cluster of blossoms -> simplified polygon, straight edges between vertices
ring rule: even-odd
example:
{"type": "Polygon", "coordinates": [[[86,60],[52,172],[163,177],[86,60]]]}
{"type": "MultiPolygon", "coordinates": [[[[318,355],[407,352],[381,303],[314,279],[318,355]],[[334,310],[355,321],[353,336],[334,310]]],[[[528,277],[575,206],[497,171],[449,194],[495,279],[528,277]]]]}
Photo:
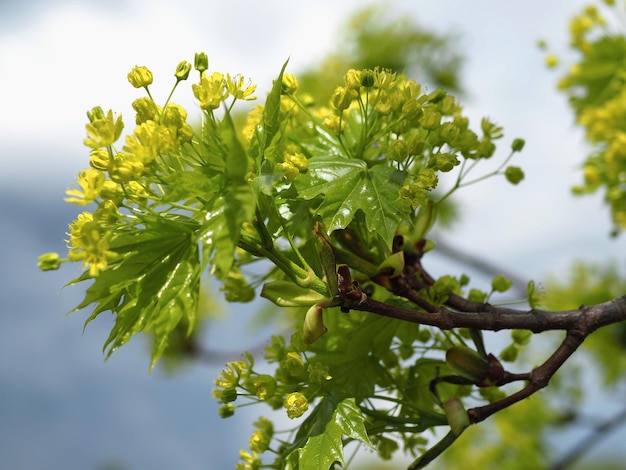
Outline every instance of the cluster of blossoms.
{"type": "MultiPolygon", "coordinates": [[[[266,347],[265,356],[266,362],[278,364],[274,376],[255,372],[254,367],[254,358],[247,353],[245,360],[229,362],[214,382],[216,387],[212,395],[222,403],[219,410],[220,416],[224,418],[232,416],[237,406],[235,402],[244,400],[239,406],[243,406],[251,400],[266,403],[274,409],[283,408],[290,419],[301,418],[309,408],[309,398],[314,398],[319,387],[332,379],[328,371],[328,366],[316,361],[309,361],[302,356],[305,347],[300,334],[294,334],[290,344],[286,346],[285,339],[281,336],[273,336],[271,344],[266,347]]],[[[272,422],[262,417],[255,424],[255,430],[249,440],[250,452],[242,450],[240,454],[241,461],[237,468],[250,469],[260,462],[259,455],[268,450],[274,433],[272,422]]]]}
{"type": "MultiPolygon", "coordinates": [[[[126,135],[121,149],[116,146],[124,128],[122,117],[97,106],[88,111],[87,136],[83,143],[91,149],[89,161],[90,167],[80,172],[77,178],[78,188],[67,190],[66,202],[84,206],[96,203],[94,213],[84,212],[69,226],[69,257],[63,260],[56,253],[48,253],[42,256],[39,264],[42,269],[56,269],[63,261],[82,261],[92,277],[96,276],[116,258],[115,252],[110,249],[110,242],[116,230],[136,222],[131,215],[139,208],[149,211],[148,202],[152,199],[156,204],[163,195],[163,189],[158,186],[167,174],[187,166],[190,153],[184,147],[191,144],[195,137],[194,129],[187,121],[187,111],[181,106],[169,100],[179,83],[188,79],[192,66],[188,61],[181,61],[174,72],[176,82],[164,106],[157,105],[149,91],[154,76],[146,66],[136,66],[128,74],[127,79],[133,87],[145,90],[148,96],[138,98],[131,104],[135,114],[135,127],[132,134],[126,135]]],[[[193,93],[202,109],[212,111],[220,106],[229,97],[233,97],[233,103],[237,100],[253,100],[256,87],[239,75],[224,75],[218,72],[207,74],[208,59],[205,53],[197,53],[192,67],[200,74],[199,83],[192,85],[193,93]]]]}
{"type": "MultiPolygon", "coordinates": [[[[623,85],[623,77],[626,72],[624,64],[626,60],[626,47],[621,33],[612,34],[609,25],[596,6],[588,6],[570,21],[570,45],[581,57],[559,81],[558,87],[568,95],[577,117],[577,122],[586,130],[586,139],[594,145],[594,150],[583,165],[584,183],[574,188],[574,192],[578,194],[592,193],[601,188],[605,188],[605,199],[610,206],[616,231],[626,229],[626,129],[624,125],[626,121],[626,89],[623,85]]],[[[555,66],[557,61],[552,54],[547,57],[548,65],[555,66]]],[[[614,8],[615,1],[605,0],[605,4],[614,8]]]]}

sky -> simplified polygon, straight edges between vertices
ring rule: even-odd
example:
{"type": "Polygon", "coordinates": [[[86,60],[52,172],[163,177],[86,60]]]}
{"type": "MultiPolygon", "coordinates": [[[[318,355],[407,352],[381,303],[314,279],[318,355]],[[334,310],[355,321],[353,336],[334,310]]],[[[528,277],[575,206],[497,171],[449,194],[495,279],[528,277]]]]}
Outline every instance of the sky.
{"type": "MultiPolygon", "coordinates": [[[[34,265],[38,253],[63,249],[64,231],[76,210],[62,203],[65,190],[88,161],[88,149],[82,145],[87,110],[96,105],[120,112],[132,123],[130,103],[140,95],[125,79],[133,65],[146,65],[155,73],[154,96],[165,100],[176,64],[202,50],[208,54],[211,69],[250,76],[263,94],[288,57],[292,74],[312,65],[333,49],[341,26],[350,13],[363,6],[363,1],[212,1],[118,0],[110,2],[78,1],[1,2],[0,9],[0,207],[4,222],[0,228],[1,248],[5,261],[0,268],[0,452],[7,468],[98,468],[119,462],[129,468],[206,468],[207,461],[231,467],[246,439],[225,442],[220,436],[251,432],[245,416],[218,422],[210,391],[218,365],[193,367],[172,380],[158,372],[148,375],[146,345],[132,341],[104,364],[101,349],[111,319],[99,319],[82,332],[82,314],[64,315],[81,299],[80,287],[61,289],[78,272],[38,273],[34,265]]],[[[609,215],[599,196],[580,199],[571,196],[570,187],[581,180],[579,167],[588,149],[563,96],[556,93],[557,74],[546,69],[536,41],[543,38],[557,52],[566,53],[568,19],[585,4],[580,1],[529,2],[396,0],[384,3],[393,11],[412,18],[429,29],[458,36],[458,49],[467,57],[462,73],[465,110],[476,125],[484,115],[504,126],[505,136],[498,155],[504,157],[513,138],[525,138],[526,148],[512,163],[523,167],[527,179],[513,189],[501,179],[464,189],[459,199],[463,215],[454,232],[441,235],[446,241],[528,278],[540,279],[563,272],[576,259],[624,262],[625,238],[609,239],[609,215]]],[[[250,342],[250,335],[232,340],[238,329],[225,321],[215,325],[208,338],[215,347],[250,342]]],[[[176,102],[192,106],[188,88],[175,94],[176,102]]],[[[450,268],[445,259],[433,259],[433,270],[450,268]]]]}

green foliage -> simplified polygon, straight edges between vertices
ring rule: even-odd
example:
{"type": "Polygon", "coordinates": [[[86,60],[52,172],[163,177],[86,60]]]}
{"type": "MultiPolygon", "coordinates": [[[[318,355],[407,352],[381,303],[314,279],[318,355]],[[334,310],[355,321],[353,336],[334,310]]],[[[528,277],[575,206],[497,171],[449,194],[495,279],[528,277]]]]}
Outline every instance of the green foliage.
{"type": "MultiPolygon", "coordinates": [[[[86,324],[107,310],[117,318],[104,347],[107,357],[137,333],[148,332],[152,340],[151,366],[177,348],[193,348],[201,310],[201,279],[209,273],[228,302],[250,302],[257,292],[281,308],[296,332],[288,339],[275,335],[265,351],[266,367],[257,367],[253,355],[228,363],[215,381],[214,398],[220,402],[219,416],[227,418],[249,404],[261,404],[283,413],[295,424],[292,430],[275,430],[273,422],[260,417],[236,468],[329,468],[347,465],[344,446],[367,447],[386,460],[401,452],[415,460],[410,468],[422,468],[456,441],[479,437],[488,444],[449,464],[449,468],[490,468],[493,461],[511,468],[541,467],[545,450],[540,433],[549,407],[542,401],[527,402],[495,418],[488,433],[468,427],[480,407],[507,397],[506,383],[531,377],[506,372],[500,361],[519,361],[533,332],[513,329],[510,343],[497,358],[486,350],[480,329],[445,326],[438,330],[384,314],[393,308],[405,315],[438,315],[444,306],[452,313],[483,314],[496,319],[491,297],[511,289],[512,281],[496,275],[488,293],[471,286],[467,275],[431,278],[419,261],[435,245],[425,237],[450,214],[449,198],[461,188],[497,175],[517,185],[525,173],[508,161],[525,146],[523,139],[514,139],[503,159],[496,151],[496,142],[503,137],[502,127],[487,118],[472,126],[458,101],[442,88],[427,90],[401,72],[412,72],[411,62],[418,57],[430,79],[451,89],[457,87],[458,57],[445,53],[449,40],[421,32],[408,22],[380,23],[375,8],[360,13],[348,34],[350,47],[334,56],[319,70],[297,78],[282,67],[263,104],[252,109],[243,122],[233,116],[240,100],[252,100],[256,87],[238,76],[209,71],[207,54],[197,53],[194,62],[198,80],[190,87],[201,113],[197,129],[187,123],[187,110],[169,101],[175,89],[189,77],[192,67],[186,60],[177,65],[172,93],[162,106],[151,97],[152,72],[137,66],[127,76],[131,84],[148,95],[133,102],[136,126],[121,145],[122,117],[96,107],[89,111],[85,144],[91,148],[90,167],[78,175],[79,188],[68,191],[68,202],[91,207],[70,224],[68,258],[49,253],[39,259],[41,269],[54,270],[63,262],[83,262],[85,273],[69,283],[91,282],[78,309],[93,308],[86,324]],[[499,159],[495,170],[475,175],[482,160],[499,159]],[[428,450],[431,430],[443,426],[445,437],[428,450]],[[365,301],[376,302],[380,316],[358,309],[365,301]],[[353,64],[337,75],[337,64],[353,64]]],[[[587,92],[571,100],[579,118],[608,105],[617,95],[612,79],[618,67],[607,63],[622,53],[619,39],[574,43],[587,58],[571,87],[586,87],[587,92]]],[[[598,303],[623,293],[614,271],[597,280],[583,270],[569,287],[555,287],[545,303],[556,308],[559,297],[580,303],[598,303]]],[[[626,335],[620,325],[605,329],[590,349],[622,358],[626,335]]],[[[618,359],[604,365],[607,382],[615,382],[626,365],[618,359]]],[[[544,301],[531,281],[527,291],[531,310],[544,301]]],[[[596,137],[600,143],[623,138],[614,133],[596,137]]],[[[609,146],[599,158],[606,164],[609,146]]],[[[601,24],[589,9],[585,15],[601,24]]]]}
{"type": "MultiPolygon", "coordinates": [[[[99,153],[98,164],[81,175],[81,191],[73,191],[80,203],[93,202],[96,207],[71,225],[70,260],[84,260],[87,272],[73,282],[93,280],[79,309],[95,305],[88,322],[107,309],[116,315],[116,323],[105,345],[109,354],[142,330],[153,334],[152,366],[164,353],[182,323],[190,336],[195,331],[201,273],[207,268],[220,282],[227,301],[249,302],[255,294],[243,269],[257,257],[270,261],[275,267],[258,277],[265,285],[261,294],[278,305],[307,309],[302,335],[296,335],[289,345],[277,338],[265,357],[277,365],[274,374],[257,373],[252,357],[230,364],[216,381],[215,397],[222,402],[221,416],[232,415],[241,400],[264,401],[273,408],[284,407],[290,419],[303,419],[292,439],[275,448],[272,437],[254,435],[250,453],[242,454],[242,465],[256,465],[258,453],[271,449],[286,468],[307,467],[307,462],[344,463],[343,445],[353,439],[376,449],[382,456],[390,456],[393,441],[403,442],[405,452],[416,453],[415,435],[432,427],[449,424],[443,406],[467,394],[466,384],[438,383],[434,396],[430,385],[439,374],[452,373],[440,356],[456,341],[453,335],[434,335],[416,326],[408,328],[399,320],[334,309],[339,292],[351,288],[351,270],[370,291],[373,298],[401,305],[406,300],[372,283],[376,276],[403,272],[406,254],[395,247],[399,236],[417,247],[435,222],[437,205],[466,183],[467,176],[480,160],[491,158],[502,128],[483,118],[480,133],[473,132],[457,100],[440,89],[425,94],[417,83],[385,69],[348,70],[344,82],[329,99],[335,108],[300,100],[296,78],[282,68],[263,107],[252,110],[243,129],[237,129],[230,112],[239,96],[248,96],[255,87],[239,88],[244,81],[216,72],[200,71],[200,82],[191,86],[203,112],[201,130],[195,131],[186,124],[186,111],[171,102],[162,108],[153,103],[136,105],[138,126],[121,151],[114,148],[121,119],[95,109],[90,119],[104,121],[98,126],[89,125],[90,144],[99,153]],[[455,183],[440,198],[433,195],[441,174],[459,167],[455,183]]],[[[460,294],[468,281],[445,275],[420,292],[426,302],[441,305],[451,293],[460,294]]],[[[494,280],[493,291],[508,290],[511,282],[500,276],[494,280]]],[[[142,68],[134,74],[144,82],[149,70],[142,68]]],[[[477,179],[504,173],[500,169],[477,179]]]]}

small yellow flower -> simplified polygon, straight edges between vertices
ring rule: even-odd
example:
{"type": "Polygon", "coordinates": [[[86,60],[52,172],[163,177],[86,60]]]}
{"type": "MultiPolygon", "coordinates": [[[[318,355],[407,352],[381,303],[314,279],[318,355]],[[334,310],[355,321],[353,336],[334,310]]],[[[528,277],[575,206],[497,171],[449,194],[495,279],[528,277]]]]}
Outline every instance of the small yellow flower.
{"type": "Polygon", "coordinates": [[[380,69],[378,68],[374,70],[374,87],[380,89],[388,89],[392,88],[395,82],[396,78],[396,74],[388,69],[380,69]]]}
{"type": "Polygon", "coordinates": [[[194,68],[198,71],[199,71],[201,75],[208,69],[209,63],[208,57],[206,53],[202,52],[198,53],[196,53],[194,57],[194,68]]]}
{"type": "Polygon", "coordinates": [[[116,118],[114,116],[112,110],[109,110],[106,116],[90,116],[91,121],[86,125],[87,133],[87,137],[84,141],[84,144],[89,147],[96,149],[112,145],[120,136],[124,126],[121,115],[116,118]]]}
{"type": "Polygon", "coordinates": [[[109,261],[116,257],[116,253],[109,250],[108,236],[104,235],[99,224],[94,221],[91,213],[84,212],[69,226],[69,231],[70,238],[69,242],[70,250],[67,257],[72,261],[77,261],[82,260],[85,267],[88,267],[90,276],[95,277],[108,266],[109,261]]]}
{"type": "Polygon", "coordinates": [[[106,171],[108,168],[111,160],[111,156],[108,149],[95,149],[90,152],[90,163],[91,167],[97,170],[106,171]]]}
{"type": "Polygon", "coordinates": [[[331,98],[331,102],[337,110],[342,111],[350,107],[352,101],[355,96],[354,90],[349,89],[341,86],[336,88],[331,98]]]}
{"type": "Polygon", "coordinates": [[[284,161],[291,164],[297,168],[301,172],[308,170],[308,161],[305,155],[299,152],[295,152],[293,153],[289,153],[284,156],[284,161]]]}
{"type": "Polygon", "coordinates": [[[152,99],[148,97],[143,97],[135,100],[132,104],[133,109],[136,111],[136,124],[138,125],[150,120],[158,122],[161,111],[160,107],[156,105],[152,99]]]}
{"type": "Polygon", "coordinates": [[[227,88],[229,93],[236,99],[241,99],[249,101],[256,99],[256,96],[252,96],[256,89],[256,85],[252,84],[249,79],[247,83],[244,82],[244,76],[238,75],[231,77],[228,73],[226,77],[227,88]]]}
{"type": "Polygon", "coordinates": [[[297,167],[291,163],[287,162],[282,162],[277,164],[277,168],[280,172],[284,173],[284,179],[289,183],[293,181],[298,175],[299,171],[297,167]]]}
{"type": "Polygon", "coordinates": [[[54,270],[58,269],[61,263],[60,257],[59,257],[58,253],[50,252],[52,253],[46,253],[38,257],[38,267],[43,271],[54,270]]]}
{"type": "Polygon", "coordinates": [[[128,74],[127,78],[133,87],[138,88],[146,87],[153,83],[153,76],[151,71],[147,67],[143,66],[135,66],[128,74]]]}
{"type": "Polygon", "coordinates": [[[175,76],[178,82],[179,81],[187,80],[188,77],[192,67],[190,63],[186,61],[181,61],[178,65],[175,72],[175,76]]]}
{"type": "Polygon", "coordinates": [[[349,69],[344,78],[344,82],[347,88],[354,89],[359,89],[361,85],[361,70],[349,69]]]}
{"type": "Polygon", "coordinates": [[[308,401],[304,394],[298,392],[294,392],[287,396],[284,402],[284,406],[290,419],[294,419],[300,417],[307,411],[309,406],[308,401]]]}
{"type": "Polygon", "coordinates": [[[97,199],[103,186],[105,179],[104,173],[95,169],[88,169],[81,171],[77,178],[78,183],[81,189],[70,189],[65,192],[69,197],[65,198],[66,202],[82,205],[86,205],[97,199]]]}
{"type": "Polygon", "coordinates": [[[228,95],[228,92],[223,74],[215,72],[209,76],[203,75],[199,84],[193,84],[192,88],[194,95],[199,102],[201,108],[205,110],[210,110],[217,109],[228,95]]]}
{"type": "Polygon", "coordinates": [[[548,67],[551,68],[555,68],[559,63],[559,61],[557,57],[553,54],[548,54],[545,58],[545,62],[548,67]]]}
{"type": "Polygon", "coordinates": [[[242,130],[243,137],[246,143],[249,145],[251,141],[257,127],[260,123],[263,117],[264,107],[261,105],[257,105],[247,115],[245,124],[242,130]]]}
{"type": "Polygon", "coordinates": [[[257,453],[261,453],[265,452],[268,448],[271,440],[270,436],[266,433],[260,430],[255,430],[249,440],[249,446],[252,451],[257,453]]]}

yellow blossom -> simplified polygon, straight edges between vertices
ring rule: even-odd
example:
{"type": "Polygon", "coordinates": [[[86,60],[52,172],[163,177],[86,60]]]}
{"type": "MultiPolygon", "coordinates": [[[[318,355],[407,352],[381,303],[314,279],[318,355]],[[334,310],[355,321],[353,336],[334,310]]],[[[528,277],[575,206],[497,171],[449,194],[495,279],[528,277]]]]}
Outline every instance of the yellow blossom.
{"type": "Polygon", "coordinates": [[[84,266],[89,268],[89,274],[94,277],[107,267],[109,261],[116,257],[116,253],[109,250],[108,236],[104,235],[99,224],[94,221],[91,213],[84,212],[69,226],[70,234],[68,258],[72,261],[83,261],[84,266]]]}
{"type": "Polygon", "coordinates": [[[158,122],[161,111],[160,107],[156,105],[152,99],[148,97],[143,97],[137,99],[133,101],[132,106],[136,113],[136,124],[139,125],[145,122],[150,120],[158,122]]]}
{"type": "Polygon", "coordinates": [[[208,76],[202,75],[199,84],[193,84],[192,88],[194,95],[199,102],[201,108],[205,110],[210,110],[217,109],[228,95],[228,92],[223,74],[215,72],[208,76]]]}
{"type": "Polygon", "coordinates": [[[288,417],[291,419],[297,418],[303,415],[307,411],[309,406],[308,401],[304,394],[299,392],[289,393],[284,402],[284,406],[287,412],[288,417]]]}
{"type": "Polygon", "coordinates": [[[227,89],[230,94],[236,99],[241,99],[250,101],[256,99],[256,96],[252,96],[256,89],[256,85],[252,84],[248,79],[248,83],[244,83],[244,77],[240,75],[236,75],[232,77],[227,73],[226,79],[227,89]]]}
{"type": "Polygon", "coordinates": [[[143,66],[135,66],[128,74],[127,78],[133,87],[137,88],[146,87],[151,84],[153,80],[153,76],[151,71],[147,67],[143,66]]]}
{"type": "Polygon", "coordinates": [[[86,125],[87,133],[87,137],[84,141],[84,144],[95,149],[112,145],[120,136],[124,126],[122,120],[121,115],[116,118],[115,119],[112,110],[109,110],[106,116],[101,116],[95,117],[86,125]]]}
{"type": "Polygon", "coordinates": [[[86,205],[97,199],[103,186],[105,179],[104,173],[95,169],[86,169],[79,173],[77,180],[81,189],[70,189],[65,192],[69,197],[65,198],[66,202],[82,205],[86,205]]]}
{"type": "Polygon", "coordinates": [[[249,145],[251,141],[257,127],[261,121],[263,117],[264,107],[261,105],[257,105],[247,115],[245,124],[242,130],[243,137],[245,142],[249,145]]]}

